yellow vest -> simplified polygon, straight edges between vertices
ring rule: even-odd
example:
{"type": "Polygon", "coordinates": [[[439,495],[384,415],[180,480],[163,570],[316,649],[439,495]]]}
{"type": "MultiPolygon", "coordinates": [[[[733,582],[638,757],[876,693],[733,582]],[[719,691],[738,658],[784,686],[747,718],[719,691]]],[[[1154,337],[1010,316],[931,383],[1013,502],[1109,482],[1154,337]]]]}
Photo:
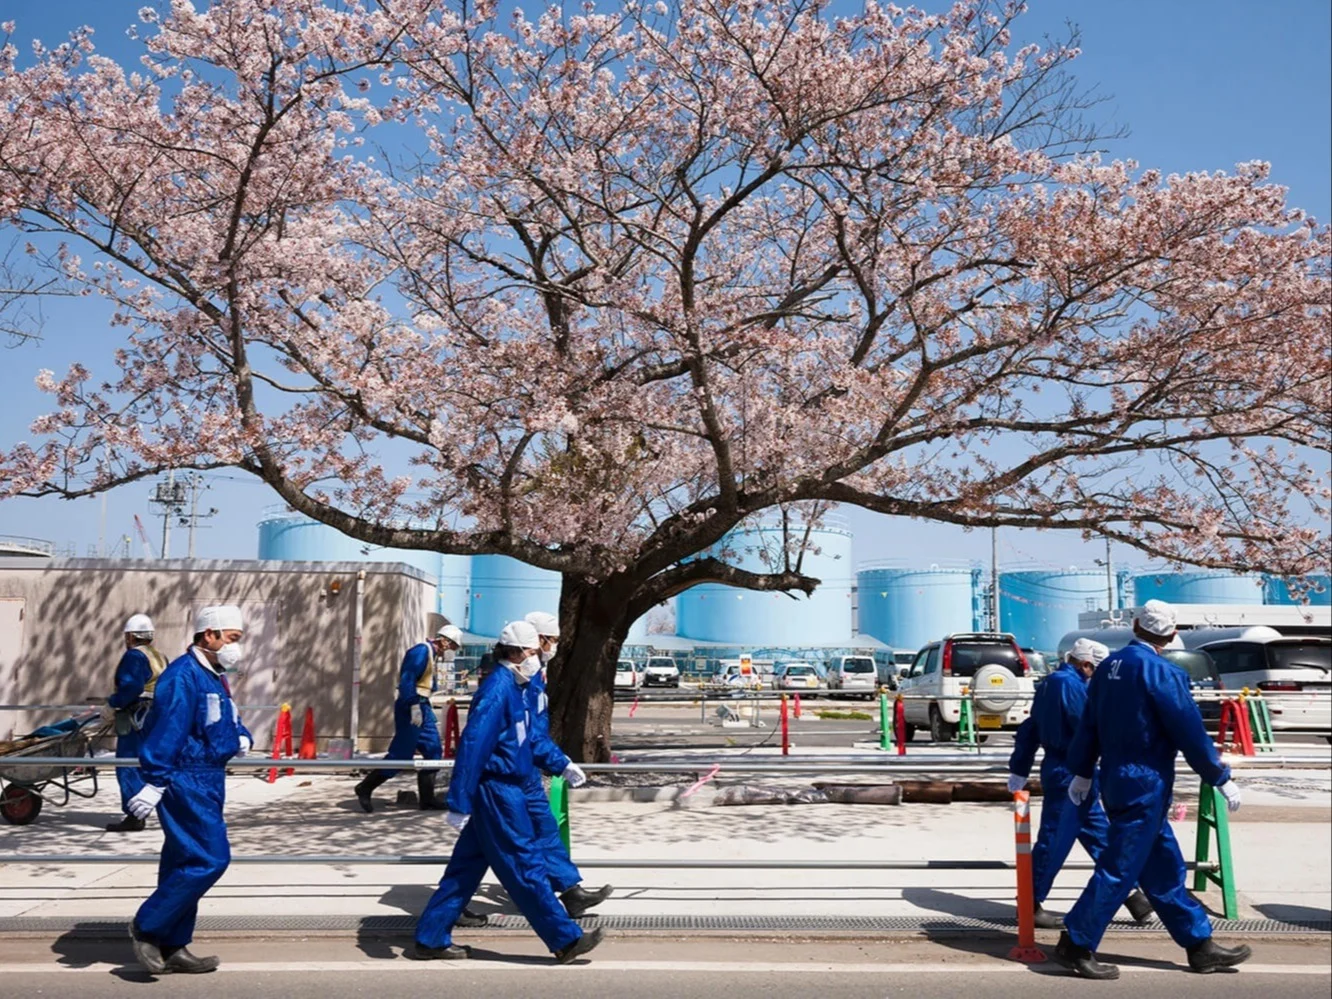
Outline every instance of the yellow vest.
{"type": "Polygon", "coordinates": [[[429,647],[429,643],[422,643],[427,645],[429,658],[426,666],[416,684],[416,691],[419,696],[427,699],[436,690],[434,650],[429,647]]]}
{"type": "Polygon", "coordinates": [[[142,652],[148,660],[152,676],[144,687],[142,698],[148,698],[153,697],[156,682],[168,664],[165,656],[158,650],[151,646],[138,646],[138,650],[142,652]]]}

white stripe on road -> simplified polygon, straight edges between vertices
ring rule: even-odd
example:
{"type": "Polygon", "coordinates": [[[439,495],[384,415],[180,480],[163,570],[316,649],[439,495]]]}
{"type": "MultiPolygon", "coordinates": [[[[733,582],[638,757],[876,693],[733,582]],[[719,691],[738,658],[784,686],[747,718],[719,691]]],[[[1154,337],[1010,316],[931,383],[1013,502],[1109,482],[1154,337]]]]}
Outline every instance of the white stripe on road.
{"type": "MultiPolygon", "coordinates": [[[[617,973],[656,972],[809,975],[845,974],[852,975],[981,975],[1068,972],[1055,962],[1032,966],[1000,961],[983,964],[910,963],[870,963],[663,961],[599,960],[591,958],[580,964],[566,965],[486,959],[420,962],[406,959],[390,960],[283,962],[223,962],[221,973],[340,973],[360,971],[414,973],[540,972],[597,970],[617,973]]],[[[105,962],[73,967],[36,961],[32,963],[0,963],[0,974],[106,974],[127,966],[105,962]]],[[[1245,964],[1237,970],[1249,975],[1332,976],[1330,965],[1245,964]]],[[[1183,966],[1165,968],[1153,966],[1120,965],[1122,973],[1134,975],[1184,972],[1183,966]]]]}

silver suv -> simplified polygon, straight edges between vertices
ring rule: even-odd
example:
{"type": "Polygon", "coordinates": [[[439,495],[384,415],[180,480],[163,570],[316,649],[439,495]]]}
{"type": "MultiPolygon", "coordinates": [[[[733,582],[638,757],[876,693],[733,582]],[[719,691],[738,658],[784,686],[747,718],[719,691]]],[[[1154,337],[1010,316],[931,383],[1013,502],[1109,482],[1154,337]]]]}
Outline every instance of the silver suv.
{"type": "Polygon", "coordinates": [[[963,699],[970,699],[974,712],[977,731],[1014,730],[1030,713],[1034,685],[1031,663],[1010,633],[957,633],[921,648],[906,676],[899,681],[899,691],[903,696],[907,739],[911,738],[917,728],[927,727],[934,742],[948,742],[956,737],[963,699]]]}

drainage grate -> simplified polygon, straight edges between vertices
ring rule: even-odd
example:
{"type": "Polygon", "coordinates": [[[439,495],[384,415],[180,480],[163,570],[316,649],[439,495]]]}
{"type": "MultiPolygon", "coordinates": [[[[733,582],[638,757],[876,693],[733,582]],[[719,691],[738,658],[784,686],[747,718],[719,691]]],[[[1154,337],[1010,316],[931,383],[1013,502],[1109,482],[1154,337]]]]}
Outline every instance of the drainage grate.
{"type": "MultiPolygon", "coordinates": [[[[583,921],[610,930],[687,934],[691,932],[715,932],[803,934],[866,934],[917,933],[927,935],[970,934],[1010,935],[1016,932],[1015,920],[939,916],[863,917],[609,915],[583,921]]],[[[199,932],[325,932],[375,936],[410,935],[417,917],[404,914],[376,916],[301,915],[281,916],[204,917],[199,920],[199,932]]],[[[124,921],[80,920],[63,917],[0,917],[0,936],[12,933],[41,933],[99,939],[121,939],[127,935],[127,925],[124,921]]],[[[1332,933],[1332,918],[1288,921],[1252,919],[1213,922],[1218,933],[1235,935],[1332,933]]],[[[486,929],[465,932],[530,931],[527,922],[518,915],[500,914],[492,916],[486,929]]],[[[1140,926],[1127,920],[1111,924],[1109,932],[1163,931],[1159,921],[1140,926]]]]}

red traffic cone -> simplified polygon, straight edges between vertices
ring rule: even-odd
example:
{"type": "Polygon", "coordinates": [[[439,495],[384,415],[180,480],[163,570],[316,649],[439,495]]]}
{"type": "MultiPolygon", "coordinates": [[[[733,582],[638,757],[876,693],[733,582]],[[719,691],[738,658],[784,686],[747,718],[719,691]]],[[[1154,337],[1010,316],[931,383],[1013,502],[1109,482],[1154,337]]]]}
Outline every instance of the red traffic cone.
{"type": "MultiPolygon", "coordinates": [[[[289,758],[292,751],[292,729],[290,705],[284,703],[281,707],[275,730],[272,760],[282,759],[284,751],[289,758]]],[[[270,769],[267,780],[270,784],[276,781],[279,769],[275,767],[270,769]]],[[[288,770],[288,775],[294,771],[288,770]]]]}
{"type": "Polygon", "coordinates": [[[304,719],[298,759],[315,759],[317,755],[314,728],[314,713],[312,707],[308,707],[304,719]]]}

